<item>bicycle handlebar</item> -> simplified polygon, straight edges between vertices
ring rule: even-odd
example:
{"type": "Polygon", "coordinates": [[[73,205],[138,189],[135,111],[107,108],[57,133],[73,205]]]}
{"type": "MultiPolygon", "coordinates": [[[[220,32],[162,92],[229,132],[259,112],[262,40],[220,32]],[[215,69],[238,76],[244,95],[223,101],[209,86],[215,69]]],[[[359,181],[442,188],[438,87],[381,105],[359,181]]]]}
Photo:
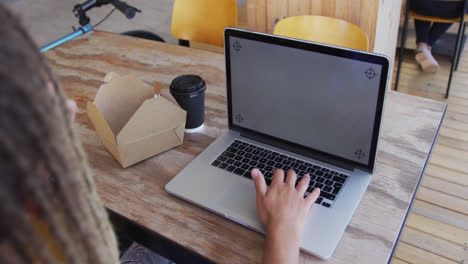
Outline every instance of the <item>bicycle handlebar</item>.
{"type": "Polygon", "coordinates": [[[138,9],[123,2],[119,0],[115,0],[111,1],[111,3],[114,7],[124,14],[128,19],[132,19],[135,15],[136,12],[140,12],[142,11],[138,9]]]}
{"type": "Polygon", "coordinates": [[[77,37],[93,30],[93,27],[90,22],[90,18],[86,14],[86,12],[95,7],[99,7],[107,4],[111,4],[117,9],[121,12],[129,19],[131,19],[135,16],[136,12],[140,12],[142,11],[119,0],[87,0],[85,3],[74,5],[73,11],[78,19],[81,26],[80,28],[69,34],[40,48],[40,51],[43,52],[50,49],[62,44],[68,41],[77,37]]]}
{"type": "Polygon", "coordinates": [[[103,5],[111,4],[117,9],[125,15],[128,19],[132,19],[135,15],[136,12],[142,12],[135,7],[129,5],[119,0],[89,0],[81,4],[77,4],[73,9],[73,13],[74,11],[76,17],[78,17],[80,25],[83,26],[90,22],[89,16],[88,18],[85,13],[91,9],[95,7],[99,7],[103,5]]]}

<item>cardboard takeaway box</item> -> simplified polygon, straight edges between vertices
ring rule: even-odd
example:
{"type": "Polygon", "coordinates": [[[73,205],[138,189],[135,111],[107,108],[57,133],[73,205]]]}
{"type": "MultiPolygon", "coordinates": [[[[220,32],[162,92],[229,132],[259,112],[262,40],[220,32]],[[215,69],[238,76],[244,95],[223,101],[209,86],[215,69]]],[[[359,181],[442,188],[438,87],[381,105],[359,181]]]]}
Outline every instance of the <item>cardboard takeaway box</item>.
{"type": "Polygon", "coordinates": [[[124,168],[174,147],[183,143],[185,125],[186,121],[186,112],[178,106],[161,96],[154,98],[155,92],[152,87],[130,75],[120,76],[114,73],[108,73],[104,79],[104,84],[100,86],[93,103],[87,102],[87,113],[104,145],[124,168]]]}

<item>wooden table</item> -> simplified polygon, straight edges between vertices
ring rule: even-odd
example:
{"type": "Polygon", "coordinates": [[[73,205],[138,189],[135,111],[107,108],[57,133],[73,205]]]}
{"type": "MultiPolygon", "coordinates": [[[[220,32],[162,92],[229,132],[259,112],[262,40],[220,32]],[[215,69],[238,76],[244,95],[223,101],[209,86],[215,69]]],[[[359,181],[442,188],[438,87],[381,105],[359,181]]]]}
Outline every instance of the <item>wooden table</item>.
{"type": "MultiPolygon", "coordinates": [[[[165,248],[183,248],[187,256],[195,258],[198,254],[210,261],[222,263],[257,263],[261,261],[264,236],[166,193],[164,186],[207,146],[227,128],[224,62],[223,55],[172,45],[138,39],[102,32],[95,32],[80,38],[45,53],[67,94],[78,103],[76,128],[79,133],[101,196],[109,210],[136,227],[132,231],[149,235],[141,242],[167,241],[154,247],[164,253],[165,248]],[[206,126],[202,133],[186,134],[183,145],[127,168],[123,169],[104,147],[97,135],[85,111],[85,103],[92,100],[106,73],[113,71],[122,74],[131,74],[149,83],[158,81],[166,85],[176,76],[189,73],[200,75],[207,83],[205,116],[206,126]]],[[[418,185],[446,109],[446,104],[389,91],[387,95],[375,174],[332,258],[325,262],[301,251],[300,263],[384,263],[389,260],[418,185]]],[[[168,254],[179,261],[182,254],[168,254]]]]}

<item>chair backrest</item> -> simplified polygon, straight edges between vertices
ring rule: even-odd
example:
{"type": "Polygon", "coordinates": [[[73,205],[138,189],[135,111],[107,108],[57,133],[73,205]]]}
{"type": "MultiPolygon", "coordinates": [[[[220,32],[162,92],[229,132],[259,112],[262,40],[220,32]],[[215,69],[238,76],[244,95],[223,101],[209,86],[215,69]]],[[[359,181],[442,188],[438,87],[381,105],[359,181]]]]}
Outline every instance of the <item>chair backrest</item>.
{"type": "Polygon", "coordinates": [[[343,20],[335,18],[322,16],[293,16],[281,20],[275,25],[274,34],[317,42],[366,51],[368,51],[368,40],[367,36],[363,30],[357,26],[353,24],[343,20]]]}
{"type": "Polygon", "coordinates": [[[237,27],[237,5],[236,0],[175,0],[173,10],[171,30],[172,35],[177,39],[201,42],[219,46],[223,46],[224,29],[229,26],[232,27],[237,27]]]}
{"type": "MultiPolygon", "coordinates": [[[[427,21],[443,23],[455,23],[460,22],[461,18],[462,17],[450,18],[443,18],[431,16],[427,16],[417,13],[414,11],[410,10],[408,14],[408,16],[414,19],[422,20],[427,21]]],[[[468,15],[465,15],[464,21],[467,22],[468,20],[468,15]]]]}

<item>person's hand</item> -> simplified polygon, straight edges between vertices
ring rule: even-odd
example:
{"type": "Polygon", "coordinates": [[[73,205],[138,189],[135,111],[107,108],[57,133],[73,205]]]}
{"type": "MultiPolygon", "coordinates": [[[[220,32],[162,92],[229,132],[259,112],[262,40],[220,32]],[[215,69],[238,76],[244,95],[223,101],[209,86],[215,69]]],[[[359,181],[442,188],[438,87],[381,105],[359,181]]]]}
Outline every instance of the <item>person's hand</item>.
{"type": "Polygon", "coordinates": [[[308,187],[310,181],[310,177],[307,173],[295,187],[297,178],[296,174],[291,168],[287,173],[286,181],[284,181],[284,171],[276,169],[273,174],[273,179],[268,191],[264,177],[258,169],[253,169],[251,175],[254,181],[256,190],[256,200],[257,208],[260,220],[266,229],[267,235],[267,243],[264,255],[264,263],[295,263],[298,256],[301,231],[304,225],[308,211],[320,194],[320,190],[316,188],[304,199],[304,195],[308,187]]]}
{"type": "Polygon", "coordinates": [[[296,188],[295,183],[297,179],[296,173],[291,168],[287,173],[286,181],[284,181],[284,174],[283,170],[276,169],[273,174],[273,179],[268,191],[264,177],[258,169],[253,169],[251,174],[255,184],[257,196],[256,195],[257,208],[260,219],[268,232],[281,229],[288,229],[288,232],[300,233],[305,222],[306,216],[311,206],[319,196],[320,190],[316,189],[304,199],[304,195],[308,187],[310,181],[310,177],[307,173],[298,184],[296,188]]]}

